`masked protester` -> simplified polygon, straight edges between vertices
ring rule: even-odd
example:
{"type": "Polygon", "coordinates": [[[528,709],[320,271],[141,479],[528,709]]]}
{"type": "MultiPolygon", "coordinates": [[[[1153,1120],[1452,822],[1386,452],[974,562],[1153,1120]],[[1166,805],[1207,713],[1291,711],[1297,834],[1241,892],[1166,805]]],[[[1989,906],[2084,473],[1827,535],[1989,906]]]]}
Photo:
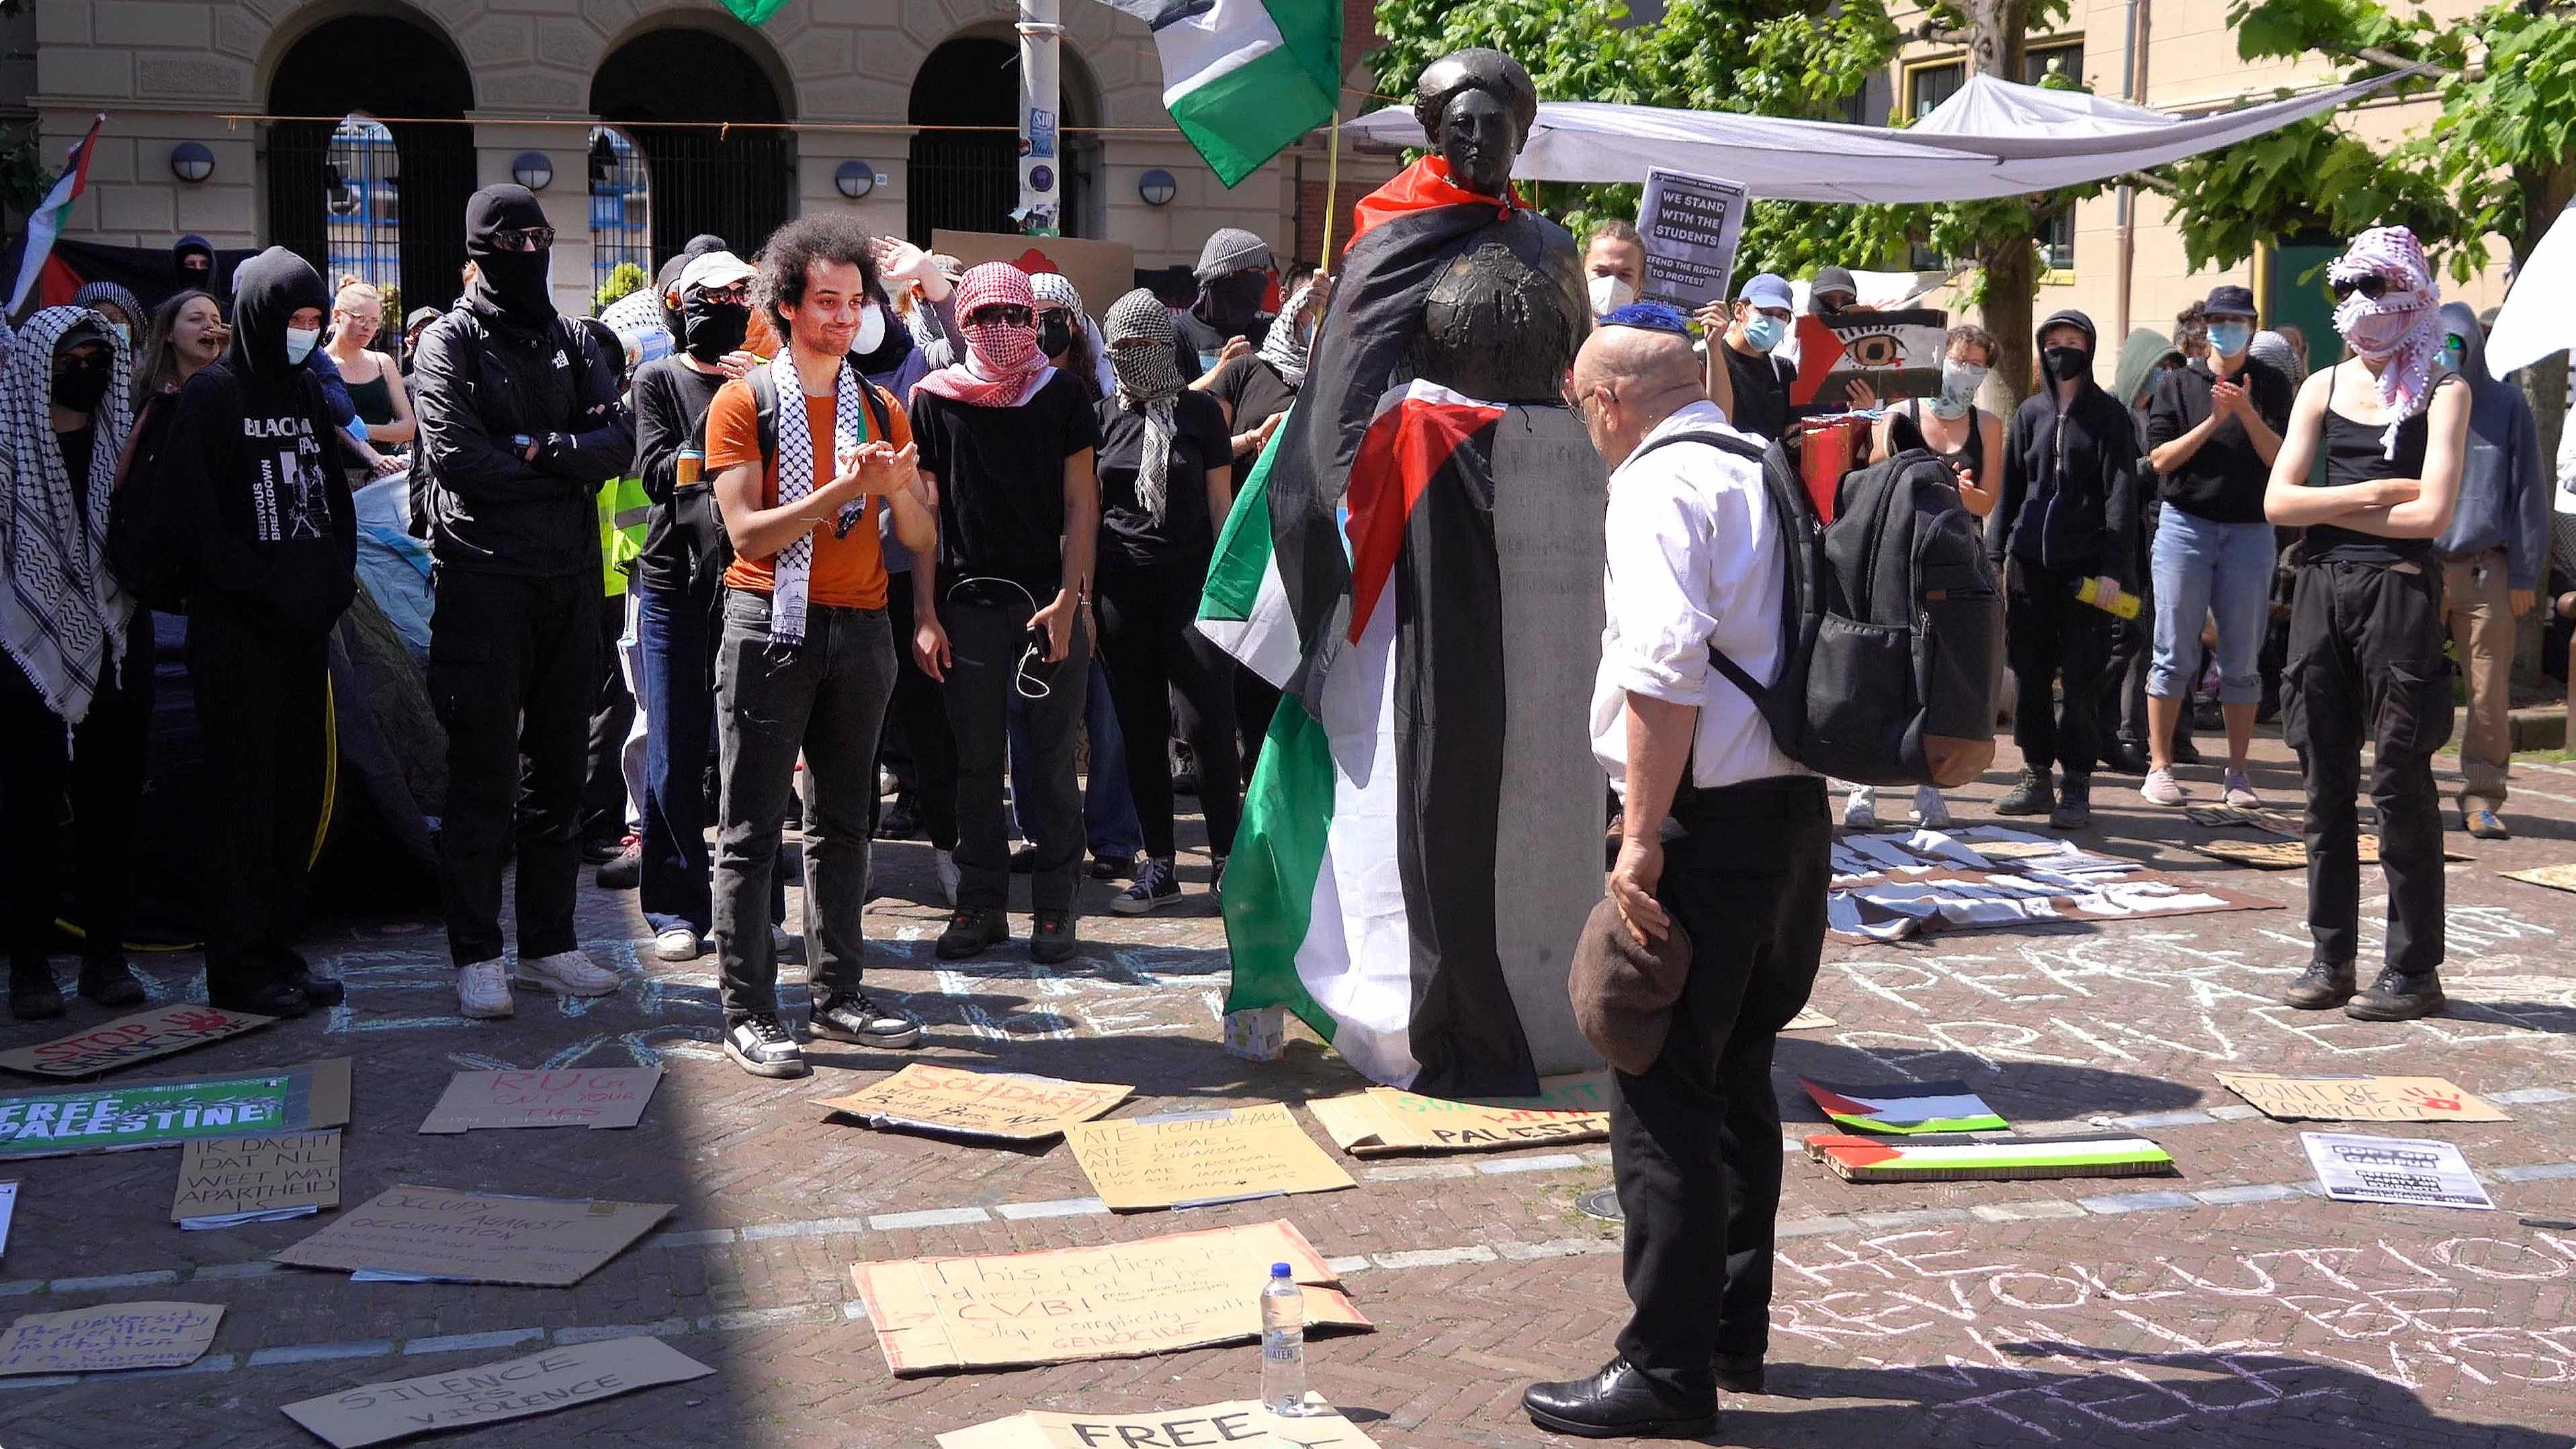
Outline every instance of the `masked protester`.
{"type": "Polygon", "coordinates": [[[924,671],[940,681],[958,749],[959,904],[935,950],[943,960],[973,956],[1006,938],[1009,870],[1001,790],[1009,701],[1023,698],[1035,759],[1021,820],[1035,838],[1031,956],[1044,964],[1066,960],[1076,951],[1074,881],[1085,844],[1072,748],[1083,716],[1091,643],[1080,617],[1090,593],[1099,504],[1093,468],[1099,425],[1082,388],[1040,354],[1028,277],[1007,263],[985,263],[962,277],[955,300],[967,358],[923,378],[912,398],[912,431],[941,514],[937,558],[915,561],[916,652],[924,671]]]}
{"type": "Polygon", "coordinates": [[[216,296],[221,303],[230,295],[223,280],[218,278],[215,271],[216,253],[211,243],[202,236],[190,234],[181,237],[172,247],[172,261],[176,290],[201,290],[216,296]]]}
{"type": "Polygon", "coordinates": [[[1637,300],[1644,281],[1646,255],[1639,235],[1632,223],[1615,217],[1597,224],[1588,236],[1583,259],[1592,313],[1599,319],[1637,300]]]}
{"type": "Polygon", "coordinates": [[[0,826],[16,853],[6,895],[11,1015],[20,1021],[60,1017],[65,1007],[48,960],[67,865],[75,887],[72,919],[84,935],[79,993],[103,1007],[138,1005],[145,994],[125,963],[122,943],[129,871],[124,852],[140,793],[154,690],[149,620],[114,569],[110,531],[127,520],[113,509],[120,446],[128,428],[128,355],[97,313],[78,306],[38,311],[12,339],[0,370],[0,530],[9,540],[9,583],[0,600],[0,826]],[[67,850],[61,818],[68,801],[76,836],[67,850]]]}
{"type": "Polygon", "coordinates": [[[1749,278],[1739,290],[1732,317],[1720,343],[1710,345],[1711,372],[1722,362],[1733,403],[1727,409],[1730,426],[1767,440],[1779,438],[1790,421],[1789,387],[1796,371],[1775,353],[1788,336],[1794,316],[1793,294],[1787,282],[1776,274],[1762,273],[1749,278]]]}
{"type": "Polygon", "coordinates": [[[2049,382],[2016,412],[2004,450],[2002,495],[1988,537],[2007,588],[2006,643],[2018,690],[2014,737],[2025,761],[2017,784],[1995,807],[2000,815],[2046,815],[2059,830],[2090,826],[2090,779],[2098,758],[2099,697],[2115,615],[2076,596],[2089,581],[2099,598],[2138,587],[2140,512],[2136,415],[2092,380],[2097,333],[2083,312],[2068,310],[2050,315],[2035,337],[2049,382]]]}
{"type": "Polygon", "coordinates": [[[2405,227],[2366,230],[2326,272],[2338,304],[2333,320],[2354,356],[2310,378],[2299,392],[2264,498],[2274,524],[2304,527],[2293,597],[2282,718],[2284,740],[2298,752],[2305,789],[2312,961],[2281,1000],[2302,1010],[2342,1009],[2359,1021],[2401,1021],[2438,1013],[2447,1004],[2437,975],[2446,947],[2440,805],[2430,761],[2453,731],[2454,704],[2443,630],[2444,568],[2434,543],[2452,523],[2473,419],[2473,387],[2459,373],[2444,370],[2439,288],[2421,245],[2405,227]],[[2363,743],[2373,746],[2367,785],[2373,798],[2388,900],[2383,966],[2369,989],[2357,991],[2359,884],[2356,799],[2363,743]],[[2324,482],[2308,486],[2321,457],[2324,482]]]}
{"type": "Polygon", "coordinates": [[[1176,361],[1186,382],[1218,368],[1228,345],[1238,337],[1254,348],[1263,341],[1271,316],[1261,310],[1276,272],[1272,250],[1256,234],[1237,228],[1220,228],[1208,238],[1193,274],[1199,290],[1189,310],[1175,317],[1176,361]]]}
{"type": "Polygon", "coordinates": [[[84,284],[73,294],[72,305],[94,311],[126,355],[129,369],[141,343],[141,333],[150,315],[132,291],[112,281],[99,280],[84,284]]]}
{"type": "Polygon", "coordinates": [[[312,971],[297,949],[304,930],[309,859],[326,791],[329,632],[355,596],[356,521],[349,493],[334,471],[331,414],[307,359],[318,348],[330,297],[310,264],[275,246],[245,263],[236,276],[236,309],[228,351],[182,385],[158,467],[151,549],[187,597],[187,662],[205,747],[204,882],[209,1000],[228,1009],[289,1016],[342,1001],[341,983],[312,971]]]}
{"type": "Polygon", "coordinates": [[[1856,280],[1848,269],[1838,266],[1826,266],[1818,269],[1810,284],[1810,311],[1818,317],[1832,317],[1855,308],[1859,302],[1856,280]]]}
{"type": "Polygon", "coordinates": [[[622,358],[608,357],[586,329],[555,312],[548,283],[554,234],[533,194],[508,183],[477,191],[466,206],[467,251],[476,271],[468,295],[423,335],[416,373],[420,445],[437,592],[429,672],[431,698],[449,735],[450,794],[440,837],[441,886],[464,1016],[511,1016],[511,985],[588,997],[615,991],[618,979],[578,951],[573,905],[581,859],[580,812],[590,709],[599,677],[602,566],[595,493],[634,463],[634,440],[617,407],[622,358]],[[519,958],[505,975],[500,917],[502,876],[515,839],[519,958]]]}

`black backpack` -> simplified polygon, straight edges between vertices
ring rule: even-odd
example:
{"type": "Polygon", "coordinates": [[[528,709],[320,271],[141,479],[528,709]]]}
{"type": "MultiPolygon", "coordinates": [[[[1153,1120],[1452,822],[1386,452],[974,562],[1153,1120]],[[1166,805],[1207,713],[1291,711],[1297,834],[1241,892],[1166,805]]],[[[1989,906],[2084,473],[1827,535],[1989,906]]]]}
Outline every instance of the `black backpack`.
{"type": "MultiPolygon", "coordinates": [[[[675,519],[686,534],[699,542],[700,565],[719,574],[730,565],[733,551],[712,499],[712,477],[705,477],[696,496],[683,501],[675,495],[672,506],[675,519]]],[[[776,460],[778,396],[771,368],[765,364],[751,370],[745,377],[755,405],[757,439],[765,468],[776,460]]],[[[884,440],[891,438],[890,398],[861,374],[859,379],[870,417],[873,439],[884,440]]],[[[709,409],[700,413],[692,435],[692,447],[704,456],[709,409]]]]}
{"type": "Polygon", "coordinates": [[[1712,643],[1711,664],[1756,704],[1783,753],[1814,770],[1858,784],[1959,786],[1977,777],[1993,759],[1996,698],[2003,664],[2001,595],[1977,519],[1962,506],[1950,466],[1928,450],[1908,450],[1845,475],[1840,485],[1836,520],[1821,526],[1794,460],[1779,443],[1762,450],[1739,436],[1683,431],[1657,440],[1639,451],[1682,441],[1705,443],[1761,463],[1765,490],[1784,538],[1783,661],[1778,677],[1765,687],[1712,643]]]}

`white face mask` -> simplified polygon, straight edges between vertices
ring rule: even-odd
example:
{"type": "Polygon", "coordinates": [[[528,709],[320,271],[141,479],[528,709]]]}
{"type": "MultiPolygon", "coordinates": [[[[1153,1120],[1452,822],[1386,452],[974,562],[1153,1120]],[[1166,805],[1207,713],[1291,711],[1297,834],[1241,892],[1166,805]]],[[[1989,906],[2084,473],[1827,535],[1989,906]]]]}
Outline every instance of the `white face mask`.
{"type": "Polygon", "coordinates": [[[854,342],[854,349],[862,355],[874,353],[883,343],[886,335],[887,322],[884,307],[870,303],[864,309],[854,342]]]}
{"type": "Polygon", "coordinates": [[[285,333],[287,359],[291,365],[302,365],[318,343],[321,333],[319,328],[307,329],[289,327],[285,333]]]}
{"type": "Polygon", "coordinates": [[[1605,315],[1634,301],[1637,295],[1636,289],[1621,278],[1614,275],[1597,275],[1589,280],[1589,295],[1593,313],[1596,317],[1605,315]]]}

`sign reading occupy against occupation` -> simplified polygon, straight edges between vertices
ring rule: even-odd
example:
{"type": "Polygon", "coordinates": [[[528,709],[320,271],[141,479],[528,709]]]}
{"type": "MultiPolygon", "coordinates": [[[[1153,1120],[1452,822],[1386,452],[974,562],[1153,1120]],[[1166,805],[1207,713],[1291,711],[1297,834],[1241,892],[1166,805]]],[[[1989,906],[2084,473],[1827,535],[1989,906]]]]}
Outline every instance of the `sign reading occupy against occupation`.
{"type": "Polygon", "coordinates": [[[214,1338],[225,1311],[224,1305],[181,1302],[146,1301],[108,1304],[70,1311],[19,1317],[0,1338],[0,1375],[86,1373],[183,1366],[201,1357],[214,1338]]]}
{"type": "Polygon", "coordinates": [[[661,1067],[644,1067],[485,1071],[455,1073],[439,1102],[417,1130],[425,1134],[452,1134],[480,1128],[582,1126],[597,1129],[636,1127],[661,1079],[661,1067]]]}
{"type": "Polygon", "coordinates": [[[1636,226],[1645,251],[1645,275],[1641,298],[1669,303],[1690,314],[1709,301],[1727,299],[1747,203],[1746,188],[1734,182],[1653,168],[1647,172],[1636,226]]]}
{"type": "Polygon", "coordinates": [[[245,1138],[193,1140],[183,1145],[180,1176],[171,1216],[181,1227],[200,1230],[309,1215],[340,1204],[341,1134],[335,1129],[321,1132],[245,1138]]]}
{"type": "Polygon", "coordinates": [[[1027,1411],[936,1436],[940,1449],[1376,1449],[1375,1443],[1320,1397],[1309,1394],[1307,1412],[1284,1419],[1258,1401],[1240,1401],[1138,1414],[1082,1414],[1027,1411]]]}
{"type": "Polygon", "coordinates": [[[375,1383],[283,1406],[284,1414],[339,1449],[354,1449],[441,1429],[464,1428],[571,1408],[640,1389],[699,1378],[716,1372],[656,1338],[642,1335],[555,1349],[506,1362],[395,1381],[375,1383]]]}
{"type": "Polygon", "coordinates": [[[97,1075],[272,1024],[275,1018],[226,1010],[208,1005],[180,1003],[141,1012],[35,1046],[0,1053],[0,1069],[48,1078],[75,1079],[97,1075]]]}
{"type": "Polygon", "coordinates": [[[857,1264],[852,1274],[892,1373],[903,1375],[939,1370],[1142,1356],[1260,1337],[1259,1295],[1272,1264],[1285,1261],[1302,1287],[1308,1329],[1373,1327],[1336,1284],[1338,1278],[1292,1224],[1277,1222],[1168,1235],[1115,1245],[977,1257],[918,1258],[857,1264]]]}
{"type": "Polygon", "coordinates": [[[1011,1073],[977,1072],[917,1063],[856,1092],[821,1100],[821,1106],[865,1120],[870,1126],[1026,1142],[1043,1141],[1112,1109],[1133,1093],[1127,1085],[1083,1082],[1011,1073]]]}
{"type": "Polygon", "coordinates": [[[0,1158],[21,1158],[168,1146],[192,1139],[295,1132],[345,1125],[349,1118],[349,1060],[345,1058],[262,1072],[188,1079],[155,1080],[0,1097],[0,1158]]]}
{"type": "Polygon", "coordinates": [[[1078,1124],[1066,1132],[1068,1142],[1106,1207],[1119,1210],[1196,1206],[1296,1193],[1328,1191],[1355,1186],[1353,1179],[1306,1136],[1284,1104],[1270,1103],[1227,1110],[1181,1113],[1078,1124]]]}
{"type": "Polygon", "coordinates": [[[332,1225],[275,1256],[281,1263],[390,1277],[568,1287],[599,1267],[673,1211],[673,1205],[553,1199],[465,1193],[446,1188],[403,1185],[390,1188],[362,1206],[345,1212],[332,1225]]]}

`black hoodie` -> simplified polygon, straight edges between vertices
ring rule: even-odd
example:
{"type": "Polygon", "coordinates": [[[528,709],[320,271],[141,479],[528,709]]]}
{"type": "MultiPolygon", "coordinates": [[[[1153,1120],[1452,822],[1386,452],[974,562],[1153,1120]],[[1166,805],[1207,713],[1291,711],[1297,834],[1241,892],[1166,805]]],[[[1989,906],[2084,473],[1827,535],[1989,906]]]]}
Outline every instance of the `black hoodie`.
{"type": "Polygon", "coordinates": [[[154,487],[153,549],[193,602],[222,603],[263,616],[283,630],[310,637],[329,630],[354,597],[355,519],[350,495],[335,466],[331,413],[311,369],[288,363],[286,332],[292,314],[307,307],[327,315],[331,298],[311,264],[280,247],[271,247],[238,269],[231,345],[224,356],[192,376],[179,394],[154,487]]]}
{"type": "MultiPolygon", "coordinates": [[[[1989,534],[1993,556],[1999,568],[2007,558],[2070,575],[2108,574],[2132,593],[2138,588],[2141,495],[2138,486],[2140,452],[2135,415],[2097,385],[2088,370],[2062,416],[2057,385],[2052,381],[2023,403],[2012,419],[2006,448],[2001,499],[1989,534]]],[[[2036,337],[2061,324],[2082,330],[2090,351],[2098,353],[2095,328],[2086,314],[2070,309],[2052,314],[2037,328],[2036,337]]]]}

